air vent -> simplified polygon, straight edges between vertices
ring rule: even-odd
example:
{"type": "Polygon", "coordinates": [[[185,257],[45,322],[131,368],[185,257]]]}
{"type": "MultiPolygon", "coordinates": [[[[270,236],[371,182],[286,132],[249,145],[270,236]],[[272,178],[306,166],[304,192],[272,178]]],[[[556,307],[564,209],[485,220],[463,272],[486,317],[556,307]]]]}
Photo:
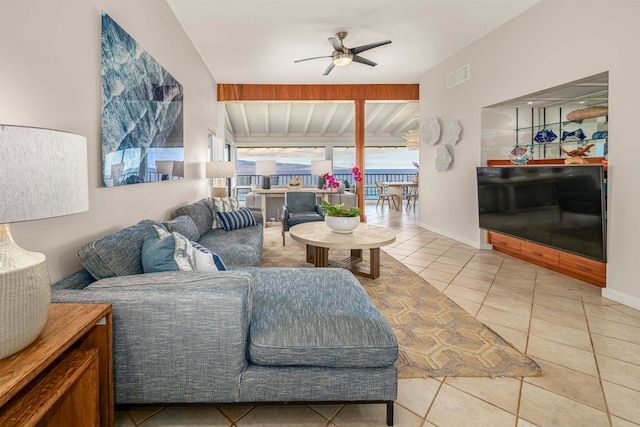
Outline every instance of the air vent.
{"type": "Polygon", "coordinates": [[[460,84],[470,79],[470,65],[468,64],[452,72],[447,75],[447,89],[451,88],[460,84]]]}

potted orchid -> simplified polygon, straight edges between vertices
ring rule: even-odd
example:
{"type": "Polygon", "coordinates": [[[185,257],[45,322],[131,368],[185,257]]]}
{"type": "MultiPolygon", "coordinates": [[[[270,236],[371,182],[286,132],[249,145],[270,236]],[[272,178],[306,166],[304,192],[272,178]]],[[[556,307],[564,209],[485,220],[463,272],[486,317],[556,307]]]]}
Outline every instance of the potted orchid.
{"type": "MultiPolygon", "coordinates": [[[[325,214],[325,222],[332,231],[339,233],[350,233],[358,226],[362,212],[361,208],[355,207],[344,207],[344,203],[335,204],[333,205],[326,201],[322,201],[321,206],[325,214]]],[[[334,176],[330,174],[324,174],[323,176],[326,181],[326,188],[333,189],[338,188],[340,184],[336,181],[334,176]]],[[[354,180],[358,181],[354,173],[354,180]]],[[[359,182],[362,182],[361,177],[359,182]]]]}

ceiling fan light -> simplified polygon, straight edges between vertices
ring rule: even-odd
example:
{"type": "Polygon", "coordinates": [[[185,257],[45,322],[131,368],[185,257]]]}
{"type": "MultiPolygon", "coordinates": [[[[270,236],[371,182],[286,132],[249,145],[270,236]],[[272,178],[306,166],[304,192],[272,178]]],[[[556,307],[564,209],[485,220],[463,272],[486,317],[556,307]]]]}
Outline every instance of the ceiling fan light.
{"type": "Polygon", "coordinates": [[[344,66],[349,65],[352,61],[353,56],[351,52],[344,52],[334,51],[333,54],[333,59],[332,61],[334,65],[339,66],[344,66]]]}

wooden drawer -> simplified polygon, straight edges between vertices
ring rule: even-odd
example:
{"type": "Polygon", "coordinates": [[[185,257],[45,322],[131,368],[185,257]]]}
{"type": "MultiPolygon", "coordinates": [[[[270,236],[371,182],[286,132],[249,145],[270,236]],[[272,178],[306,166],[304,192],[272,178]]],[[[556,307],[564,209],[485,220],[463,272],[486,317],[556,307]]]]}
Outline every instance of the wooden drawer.
{"type": "Polygon", "coordinates": [[[606,281],[606,264],[599,261],[594,260],[582,257],[569,253],[561,252],[559,261],[562,267],[578,274],[593,278],[599,281],[606,281]]]}
{"type": "Polygon", "coordinates": [[[559,255],[560,251],[554,249],[539,245],[527,242],[522,242],[520,247],[520,251],[521,255],[525,256],[531,259],[535,264],[535,260],[541,263],[548,264],[554,266],[559,266],[559,255]]]}
{"type": "Polygon", "coordinates": [[[496,250],[504,250],[517,253],[521,253],[521,240],[515,238],[500,234],[489,232],[489,242],[494,246],[496,250]]]}

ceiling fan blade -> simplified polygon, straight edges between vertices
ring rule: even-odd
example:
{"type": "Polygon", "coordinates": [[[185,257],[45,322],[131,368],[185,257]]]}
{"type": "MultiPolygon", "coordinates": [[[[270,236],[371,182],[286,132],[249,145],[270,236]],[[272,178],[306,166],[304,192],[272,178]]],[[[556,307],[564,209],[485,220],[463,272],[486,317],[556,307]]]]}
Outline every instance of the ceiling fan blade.
{"type": "Polygon", "coordinates": [[[333,56],[320,56],[316,57],[313,57],[297,60],[293,62],[296,63],[312,60],[323,58],[330,58],[333,56]]]}
{"type": "Polygon", "coordinates": [[[343,49],[342,45],[339,40],[334,37],[332,37],[328,38],[328,42],[329,41],[336,51],[343,51],[343,49]]]}
{"type": "Polygon", "coordinates": [[[386,41],[382,41],[361,46],[349,49],[354,55],[356,55],[367,50],[368,50],[381,46],[392,43],[392,41],[390,40],[384,40],[386,41]]]}
{"type": "Polygon", "coordinates": [[[374,62],[364,58],[357,55],[353,55],[352,60],[354,62],[356,62],[372,66],[376,66],[378,64],[374,62]]]}
{"type": "Polygon", "coordinates": [[[325,76],[327,75],[332,71],[335,66],[332,62],[325,70],[323,73],[323,76],[325,76]]]}

